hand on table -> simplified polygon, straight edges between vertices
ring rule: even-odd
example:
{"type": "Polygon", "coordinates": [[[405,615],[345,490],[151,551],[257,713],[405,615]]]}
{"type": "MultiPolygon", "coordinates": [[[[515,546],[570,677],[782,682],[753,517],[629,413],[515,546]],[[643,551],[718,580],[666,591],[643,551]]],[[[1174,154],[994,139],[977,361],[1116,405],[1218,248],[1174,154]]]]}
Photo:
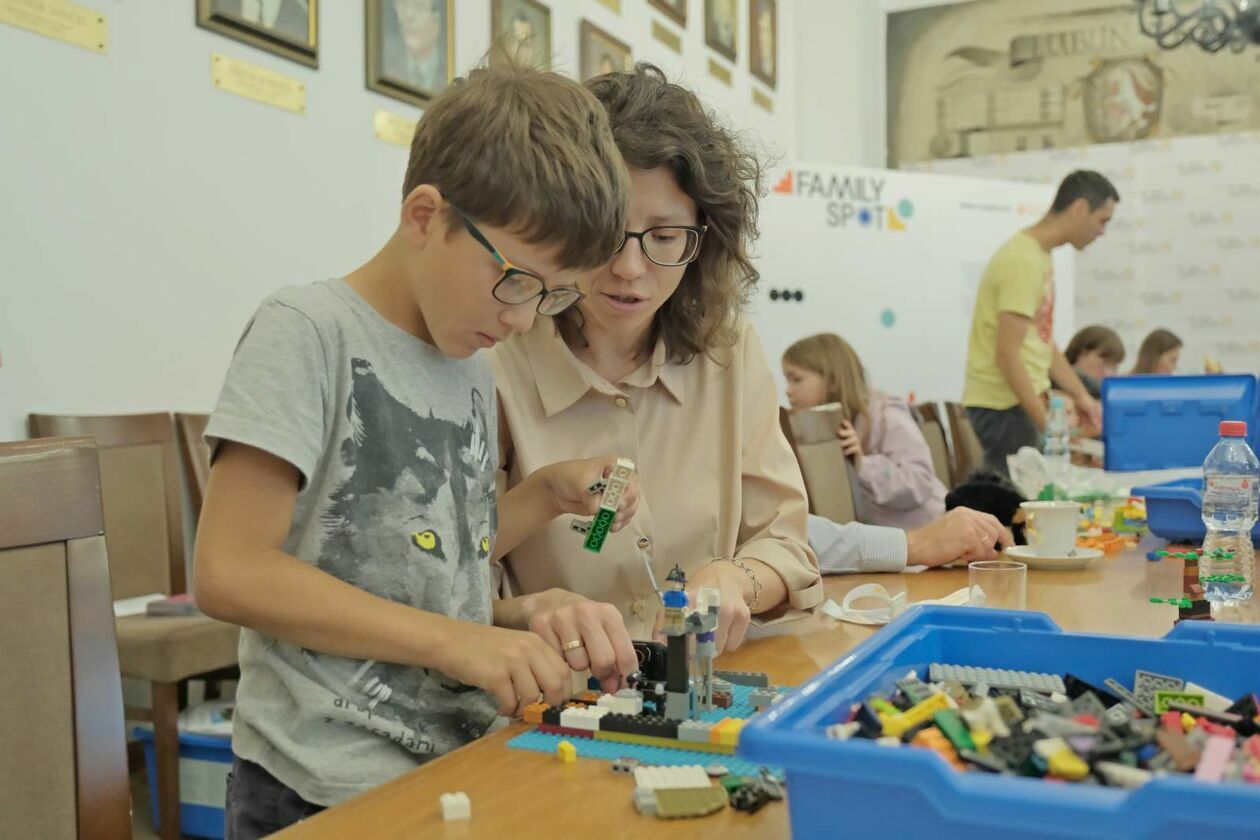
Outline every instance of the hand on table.
{"type": "Polygon", "coordinates": [[[937,566],[957,561],[965,562],[994,559],[999,553],[998,545],[1002,550],[1013,544],[1011,534],[994,516],[959,506],[922,528],[907,532],[907,565],[937,566]]]}

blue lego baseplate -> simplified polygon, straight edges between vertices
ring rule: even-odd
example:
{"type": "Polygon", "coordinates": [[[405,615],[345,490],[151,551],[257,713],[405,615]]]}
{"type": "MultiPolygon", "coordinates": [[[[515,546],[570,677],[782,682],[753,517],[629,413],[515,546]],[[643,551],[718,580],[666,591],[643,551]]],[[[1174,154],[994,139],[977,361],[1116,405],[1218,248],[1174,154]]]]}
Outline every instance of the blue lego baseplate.
{"type": "MultiPolygon", "coordinates": [[[[539,732],[535,729],[517,736],[506,743],[509,747],[553,754],[561,741],[566,740],[574,746],[579,757],[612,761],[622,757],[635,758],[644,764],[677,766],[721,764],[735,775],[756,775],[762,765],[749,762],[735,756],[722,754],[566,736],[539,732]]],[[[726,718],[749,718],[757,712],[750,702],[750,694],[757,689],[746,686],[734,685],[732,706],[725,709],[716,709],[701,714],[700,719],[715,724],[726,718]]],[[[788,694],[792,687],[776,686],[780,694],[788,694]]],[[[780,769],[771,767],[776,776],[783,776],[780,769]]]]}

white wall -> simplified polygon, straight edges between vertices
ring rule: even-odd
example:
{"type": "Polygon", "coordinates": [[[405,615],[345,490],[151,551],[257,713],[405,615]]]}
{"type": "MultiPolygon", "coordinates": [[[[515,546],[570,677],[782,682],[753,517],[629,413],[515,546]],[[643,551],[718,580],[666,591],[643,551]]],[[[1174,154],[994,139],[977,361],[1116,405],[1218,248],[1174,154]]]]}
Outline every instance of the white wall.
{"type": "MultiPolygon", "coordinates": [[[[0,267],[0,440],[23,437],[28,412],[100,413],[211,409],[239,331],[262,298],[281,285],[303,283],[350,271],[370,255],[392,232],[407,152],[374,139],[371,118],[378,107],[416,117],[418,110],[364,89],[363,3],[341,0],[321,4],[320,68],[315,71],[195,27],[192,2],[127,3],[79,0],[109,19],[109,52],[102,56],[0,24],[0,267]],[[302,117],[212,90],[208,77],[212,50],[271,68],[307,84],[308,112],[302,117]]],[[[708,76],[700,0],[693,0],[681,58],[650,37],[651,20],[664,18],[643,0],[623,0],[620,16],[592,0],[553,0],[553,52],[563,69],[576,66],[579,18],[587,18],[633,46],[636,57],[655,61],[693,87],[733,123],[753,133],[767,152],[789,160],[797,155],[793,52],[787,40],[795,29],[793,0],[780,0],[780,77],[772,115],[752,105],[747,62],[747,0],[740,0],[740,62],[732,89],[708,76]]],[[[457,70],[472,67],[489,44],[489,3],[459,0],[456,20],[457,70]]]]}

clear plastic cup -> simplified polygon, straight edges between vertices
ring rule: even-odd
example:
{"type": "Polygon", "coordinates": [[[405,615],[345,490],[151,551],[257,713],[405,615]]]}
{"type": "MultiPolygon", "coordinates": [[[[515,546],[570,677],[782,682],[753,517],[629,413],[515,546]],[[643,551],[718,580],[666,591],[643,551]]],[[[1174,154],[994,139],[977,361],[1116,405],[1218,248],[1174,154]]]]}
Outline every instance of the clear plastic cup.
{"type": "Polygon", "coordinates": [[[1026,610],[1026,594],[1027,568],[1026,564],[1007,560],[974,561],[968,565],[969,583],[969,602],[971,606],[1019,610],[1026,610]]]}

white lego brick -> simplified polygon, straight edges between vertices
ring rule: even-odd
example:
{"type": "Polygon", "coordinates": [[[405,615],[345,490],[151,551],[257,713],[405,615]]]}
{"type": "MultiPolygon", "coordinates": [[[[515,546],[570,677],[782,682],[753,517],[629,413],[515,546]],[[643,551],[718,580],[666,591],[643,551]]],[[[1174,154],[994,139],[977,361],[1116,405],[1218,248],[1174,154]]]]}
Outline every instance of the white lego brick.
{"type": "Polygon", "coordinates": [[[598,707],[575,707],[562,710],[561,714],[560,725],[564,727],[594,731],[599,729],[599,719],[605,714],[609,713],[610,709],[598,707]]]}
{"type": "Polygon", "coordinates": [[[704,788],[711,787],[711,781],[702,765],[685,765],[683,766],[642,766],[635,768],[634,773],[636,786],[653,790],[704,788]]]}
{"type": "Polygon", "coordinates": [[[622,697],[605,694],[596,702],[599,708],[605,708],[614,713],[634,715],[641,714],[643,707],[643,701],[641,697],[622,697]]]}
{"type": "Polygon", "coordinates": [[[684,741],[693,741],[709,743],[712,725],[704,722],[691,720],[685,720],[679,723],[678,735],[678,739],[684,741]]]}
{"type": "Polygon", "coordinates": [[[635,470],[635,462],[625,458],[618,458],[606,482],[606,486],[601,498],[600,507],[606,509],[616,511],[620,505],[621,500],[630,479],[635,470]]]}
{"type": "Polygon", "coordinates": [[[1221,695],[1203,687],[1191,682],[1187,682],[1182,690],[1186,693],[1196,693],[1204,695],[1204,708],[1209,711],[1218,712],[1224,712],[1232,705],[1232,701],[1221,695]]]}
{"type": "Polygon", "coordinates": [[[470,819],[471,813],[470,799],[465,792],[460,791],[456,792],[440,794],[439,801],[444,821],[463,820],[470,819]]]}

